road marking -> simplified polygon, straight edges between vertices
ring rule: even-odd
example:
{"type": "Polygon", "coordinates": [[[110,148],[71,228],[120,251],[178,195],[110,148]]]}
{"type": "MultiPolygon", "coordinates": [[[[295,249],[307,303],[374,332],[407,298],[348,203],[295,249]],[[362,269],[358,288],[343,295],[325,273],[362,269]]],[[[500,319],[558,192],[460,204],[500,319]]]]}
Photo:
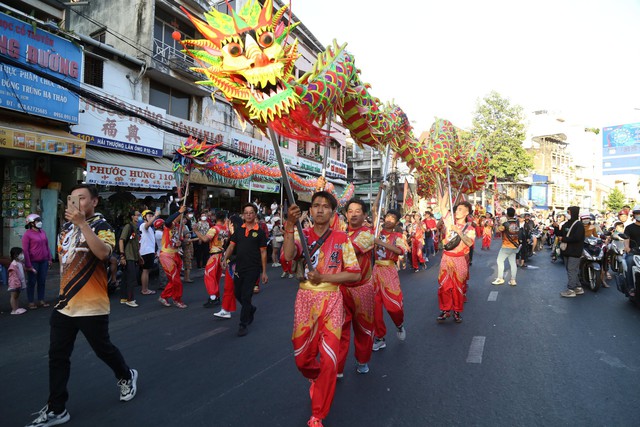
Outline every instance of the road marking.
{"type": "Polygon", "coordinates": [[[468,363],[482,363],[482,358],[486,337],[482,336],[474,336],[471,343],[466,361],[468,363]]]}
{"type": "Polygon", "coordinates": [[[488,297],[488,300],[486,301],[497,301],[498,293],[498,291],[491,291],[488,297]]]}
{"type": "Polygon", "coordinates": [[[186,347],[204,340],[227,330],[227,327],[220,327],[215,329],[196,336],[182,342],[166,348],[166,350],[171,351],[175,351],[180,350],[186,347]]]}

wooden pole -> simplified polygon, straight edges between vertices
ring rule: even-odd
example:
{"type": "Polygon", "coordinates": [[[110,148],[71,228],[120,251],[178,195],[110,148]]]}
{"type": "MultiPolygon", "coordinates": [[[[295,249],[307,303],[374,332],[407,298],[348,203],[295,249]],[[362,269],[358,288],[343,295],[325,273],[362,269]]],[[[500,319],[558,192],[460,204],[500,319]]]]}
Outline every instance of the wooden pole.
{"type": "MultiPolygon", "coordinates": [[[[295,199],[284,162],[279,148],[278,140],[274,131],[269,128],[269,136],[271,140],[282,177],[282,183],[287,195],[290,205],[295,204],[295,199]]],[[[305,260],[310,269],[312,265],[309,249],[305,238],[304,237],[302,225],[298,219],[296,226],[299,234],[305,260]]]]}

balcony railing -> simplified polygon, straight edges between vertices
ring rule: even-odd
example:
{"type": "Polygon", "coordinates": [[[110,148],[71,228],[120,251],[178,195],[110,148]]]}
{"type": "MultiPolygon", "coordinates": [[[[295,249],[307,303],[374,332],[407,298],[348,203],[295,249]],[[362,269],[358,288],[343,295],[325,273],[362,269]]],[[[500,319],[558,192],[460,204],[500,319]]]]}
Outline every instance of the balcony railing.
{"type": "Polygon", "coordinates": [[[180,72],[194,78],[201,79],[202,76],[190,70],[190,67],[194,67],[199,65],[189,56],[172,46],[168,45],[162,41],[154,38],[153,43],[153,59],[164,64],[173,70],[180,72]]]}

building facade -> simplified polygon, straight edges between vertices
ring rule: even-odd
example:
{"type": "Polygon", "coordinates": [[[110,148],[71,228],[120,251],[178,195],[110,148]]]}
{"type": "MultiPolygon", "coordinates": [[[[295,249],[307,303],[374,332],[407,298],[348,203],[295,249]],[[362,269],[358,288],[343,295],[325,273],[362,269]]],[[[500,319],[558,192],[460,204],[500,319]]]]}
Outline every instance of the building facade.
{"type": "MultiPolygon", "coordinates": [[[[0,125],[2,143],[0,165],[3,169],[3,256],[21,235],[13,230],[24,230],[24,217],[34,211],[42,215],[52,242],[61,219],[58,203],[78,181],[99,185],[107,214],[112,222],[130,206],[166,206],[176,187],[171,160],[175,149],[190,135],[202,140],[220,143],[220,157],[232,161],[254,158],[267,162],[275,162],[273,146],[268,138],[250,125],[243,126],[228,102],[204,86],[194,84],[203,78],[189,69],[196,64],[181,52],[181,46],[171,36],[177,30],[185,38],[202,38],[180,8],[200,18],[212,5],[222,11],[242,7],[245,1],[211,2],[199,0],[173,0],[80,2],[76,5],[46,0],[8,1],[2,19],[8,24],[3,27],[0,55],[5,76],[1,90],[3,117],[7,117],[0,125]],[[27,58],[12,58],[20,44],[43,42],[27,58]],[[69,45],[68,58],[48,59],[53,47],[59,52],[61,44],[69,45]],[[46,80],[48,74],[71,88],[61,93],[51,90],[57,84],[46,80]],[[28,105],[29,99],[43,101],[28,91],[46,91],[49,100],[28,105]],[[40,73],[30,75],[29,85],[12,77],[33,71],[40,73]],[[19,27],[27,34],[21,37],[19,27]]],[[[279,144],[285,161],[292,170],[307,176],[320,175],[325,157],[332,159],[327,174],[339,190],[346,184],[346,131],[337,118],[331,125],[332,142],[327,149],[314,143],[280,139],[279,144]]],[[[246,200],[281,201],[279,182],[247,182],[232,184],[194,172],[191,178],[191,203],[198,209],[206,207],[235,210],[246,200]]],[[[323,46],[302,23],[291,36],[300,40],[300,57],[296,63],[296,74],[301,75],[310,69],[323,46]]],[[[284,5],[276,0],[274,9],[284,5]]],[[[309,195],[299,194],[302,200],[309,195]]]]}

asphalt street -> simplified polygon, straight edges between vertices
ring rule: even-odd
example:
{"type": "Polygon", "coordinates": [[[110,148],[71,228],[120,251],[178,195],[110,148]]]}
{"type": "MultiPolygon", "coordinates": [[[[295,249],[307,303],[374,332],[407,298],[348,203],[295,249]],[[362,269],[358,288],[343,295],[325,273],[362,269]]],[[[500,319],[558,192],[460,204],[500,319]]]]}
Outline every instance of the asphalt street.
{"type": "MultiPolygon", "coordinates": [[[[491,251],[476,250],[462,324],[437,324],[437,273],[440,257],[433,258],[426,272],[401,271],[401,278],[405,300],[407,340],[400,343],[388,316],[387,348],[373,354],[368,375],[356,374],[352,347],[344,378],[338,381],[335,399],[325,426],[638,426],[640,418],[640,404],[636,398],[640,384],[640,311],[613,287],[566,300],[558,295],[567,282],[563,264],[552,264],[546,249],[530,261],[534,268],[518,270],[518,286],[494,286],[498,242],[494,240],[491,251]]],[[[193,275],[195,282],[184,285],[186,310],[162,307],[155,296],[138,296],[139,309],[120,305],[117,296],[112,296],[111,336],[130,366],[139,370],[138,393],[132,402],[119,403],[115,380],[109,368],[97,358],[80,335],[72,357],[72,374],[69,384],[70,426],[304,426],[310,415],[308,382],[295,368],[290,340],[297,281],[279,278],[280,269],[269,267],[270,281],[254,299],[256,318],[246,337],[237,338],[238,313],[229,321],[212,317],[215,310],[201,307],[206,298],[201,269],[193,275]]],[[[48,320],[51,309],[38,309],[19,316],[8,315],[8,295],[5,288],[0,294],[0,370],[1,374],[0,403],[3,426],[25,426],[45,403],[48,392],[48,320]]],[[[48,280],[47,297],[53,301],[58,289],[54,270],[48,280]]]]}

